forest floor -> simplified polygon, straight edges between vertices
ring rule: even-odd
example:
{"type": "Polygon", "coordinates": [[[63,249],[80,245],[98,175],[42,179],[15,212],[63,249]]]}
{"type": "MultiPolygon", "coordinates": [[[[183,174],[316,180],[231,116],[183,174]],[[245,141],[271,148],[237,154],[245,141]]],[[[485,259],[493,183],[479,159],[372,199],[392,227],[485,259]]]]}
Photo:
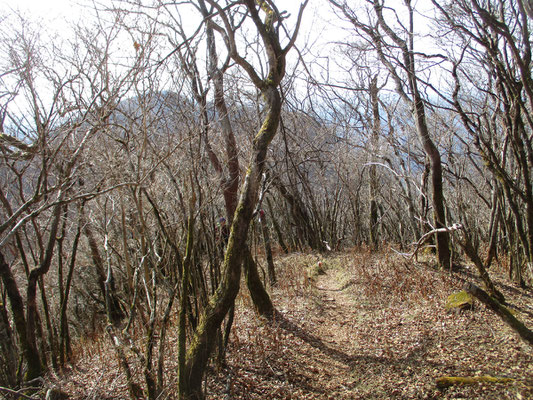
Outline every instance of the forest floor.
{"type": "MultiPolygon", "coordinates": [[[[409,263],[395,255],[356,251],[328,257],[294,254],[277,260],[279,286],[274,292],[274,302],[282,317],[278,324],[272,325],[260,322],[252,311],[246,292],[241,293],[240,300],[243,306],[237,317],[234,336],[228,355],[229,369],[209,381],[210,398],[223,399],[522,399],[533,399],[533,349],[520,340],[497,316],[477,302],[472,310],[448,313],[444,306],[448,295],[460,290],[465,281],[476,281],[475,271],[466,268],[461,272],[452,274],[435,270],[424,264],[409,263]],[[512,377],[515,382],[504,384],[479,384],[438,389],[435,380],[443,376],[477,376],[512,377]],[[324,274],[318,274],[317,262],[322,261],[324,274]]],[[[533,292],[519,290],[492,271],[495,280],[519,318],[533,328],[533,292]]]]}
{"type": "MultiPolygon", "coordinates": [[[[533,399],[533,349],[527,345],[495,315],[477,302],[472,309],[449,313],[444,306],[447,296],[461,289],[465,281],[477,282],[475,271],[467,266],[452,274],[434,269],[423,263],[407,262],[397,255],[356,250],[349,252],[329,255],[295,254],[277,257],[276,264],[279,283],[271,295],[279,315],[274,325],[256,316],[244,284],[238,298],[234,327],[227,354],[227,367],[218,372],[211,370],[206,382],[209,399],[533,399]],[[512,382],[503,384],[491,383],[438,388],[435,381],[442,376],[484,376],[513,378],[512,382]]],[[[117,367],[103,341],[97,351],[86,348],[86,356],[61,384],[64,390],[74,398],[118,398],[127,398],[117,367]],[[95,381],[91,374],[99,374],[98,385],[90,384],[95,381]],[[113,381],[107,374],[115,370],[113,381]]],[[[519,289],[491,269],[491,274],[517,316],[529,327],[533,327],[533,291],[519,289]]],[[[166,365],[169,370],[174,368],[170,360],[166,365]]],[[[174,373],[169,373],[168,381],[172,381],[174,373]]],[[[175,338],[169,338],[171,348],[175,338]]]]}

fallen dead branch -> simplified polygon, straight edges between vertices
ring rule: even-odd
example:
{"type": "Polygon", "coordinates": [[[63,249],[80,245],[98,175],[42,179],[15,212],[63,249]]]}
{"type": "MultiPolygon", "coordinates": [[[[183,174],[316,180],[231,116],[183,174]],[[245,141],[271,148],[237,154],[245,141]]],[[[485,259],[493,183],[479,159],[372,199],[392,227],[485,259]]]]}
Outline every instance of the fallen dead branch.
{"type": "Polygon", "coordinates": [[[428,232],[421,236],[419,240],[416,242],[414,251],[410,253],[402,253],[397,251],[393,249],[397,254],[401,255],[411,261],[415,256],[415,260],[418,261],[417,256],[418,252],[421,248],[422,244],[426,242],[431,236],[437,233],[452,232],[463,229],[463,224],[453,224],[452,226],[441,228],[436,228],[428,232]]]}
{"type": "Polygon", "coordinates": [[[533,332],[529,329],[520,321],[505,307],[483,290],[474,284],[468,283],[464,286],[464,290],[475,297],[493,311],[516,332],[518,333],[521,338],[532,346],[533,346],[533,332]]]}

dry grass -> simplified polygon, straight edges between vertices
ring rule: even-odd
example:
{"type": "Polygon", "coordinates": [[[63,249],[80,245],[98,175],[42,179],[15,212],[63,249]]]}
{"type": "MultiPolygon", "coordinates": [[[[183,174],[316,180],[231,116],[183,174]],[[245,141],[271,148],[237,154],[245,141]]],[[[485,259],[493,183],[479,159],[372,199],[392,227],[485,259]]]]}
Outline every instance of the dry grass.
{"type": "MultiPolygon", "coordinates": [[[[478,304],[473,311],[447,313],[444,308],[445,298],[473,276],[469,269],[452,275],[419,264],[409,263],[389,253],[373,253],[363,248],[349,252],[324,256],[309,254],[294,254],[278,257],[276,262],[279,284],[273,291],[273,300],[281,315],[273,325],[256,317],[244,285],[238,298],[235,325],[227,355],[227,368],[218,372],[211,370],[206,381],[208,399],[444,399],[458,398],[479,399],[524,399],[533,397],[533,352],[495,316],[478,304]],[[487,375],[516,378],[516,383],[454,387],[442,391],[436,387],[435,380],[442,375],[474,376],[487,375]],[[327,274],[320,275],[317,267],[319,260],[327,274]]],[[[124,377],[118,367],[107,336],[80,343],[78,364],[61,378],[51,379],[76,399],[114,399],[127,398],[124,377]]],[[[532,292],[519,290],[493,270],[498,284],[527,326],[533,327],[532,292]]],[[[175,337],[169,337],[166,382],[167,389],[161,398],[175,398],[175,337]]],[[[140,366],[133,364],[138,375],[140,366]]]]}

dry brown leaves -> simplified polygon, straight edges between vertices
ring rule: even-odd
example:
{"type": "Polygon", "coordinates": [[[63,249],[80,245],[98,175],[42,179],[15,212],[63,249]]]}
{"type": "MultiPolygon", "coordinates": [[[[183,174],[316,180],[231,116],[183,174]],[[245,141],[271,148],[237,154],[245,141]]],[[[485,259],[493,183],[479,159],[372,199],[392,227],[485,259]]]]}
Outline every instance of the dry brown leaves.
{"type": "MultiPolygon", "coordinates": [[[[435,270],[422,264],[407,263],[397,256],[360,250],[326,257],[314,255],[295,254],[278,258],[276,265],[280,284],[273,292],[273,300],[280,315],[274,325],[262,320],[254,314],[245,286],[238,298],[235,324],[227,356],[227,367],[220,371],[211,370],[206,383],[208,399],[533,399],[533,350],[525,344],[496,316],[477,303],[474,309],[456,313],[447,313],[443,307],[447,296],[460,288],[465,280],[475,280],[475,274],[468,269],[452,274],[435,270]],[[514,384],[488,384],[437,389],[435,380],[443,375],[464,376],[490,375],[517,379],[514,384]],[[320,258],[326,269],[326,275],[315,276],[311,271],[320,258]]],[[[63,388],[75,398],[126,398],[125,384],[111,349],[103,338],[84,345],[85,353],[75,368],[59,380],[63,388]]],[[[498,285],[527,326],[533,327],[533,292],[519,289],[503,279],[497,271],[490,271],[498,285]]],[[[162,398],[175,398],[175,363],[169,350],[167,390],[162,398]]],[[[168,346],[171,350],[176,338],[170,337],[168,346]]]]}

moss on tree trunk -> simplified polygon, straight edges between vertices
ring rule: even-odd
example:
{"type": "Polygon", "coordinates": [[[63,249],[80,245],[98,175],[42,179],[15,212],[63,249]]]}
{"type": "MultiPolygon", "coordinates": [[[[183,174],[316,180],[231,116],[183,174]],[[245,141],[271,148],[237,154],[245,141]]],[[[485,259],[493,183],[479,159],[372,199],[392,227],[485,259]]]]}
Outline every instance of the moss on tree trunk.
{"type": "Polygon", "coordinates": [[[257,199],[260,181],[265,162],[267,149],[277,130],[281,109],[281,100],[277,87],[270,87],[264,90],[268,92],[268,113],[262,126],[254,141],[254,157],[248,170],[241,192],[241,196],[235,214],[231,229],[223,266],[223,274],[220,284],[200,317],[199,323],[187,353],[185,369],[186,385],[186,392],[183,397],[187,399],[202,399],[203,395],[201,387],[203,375],[209,358],[215,346],[218,329],[234,302],[240,287],[241,267],[246,255],[246,247],[247,233],[257,199]]]}

